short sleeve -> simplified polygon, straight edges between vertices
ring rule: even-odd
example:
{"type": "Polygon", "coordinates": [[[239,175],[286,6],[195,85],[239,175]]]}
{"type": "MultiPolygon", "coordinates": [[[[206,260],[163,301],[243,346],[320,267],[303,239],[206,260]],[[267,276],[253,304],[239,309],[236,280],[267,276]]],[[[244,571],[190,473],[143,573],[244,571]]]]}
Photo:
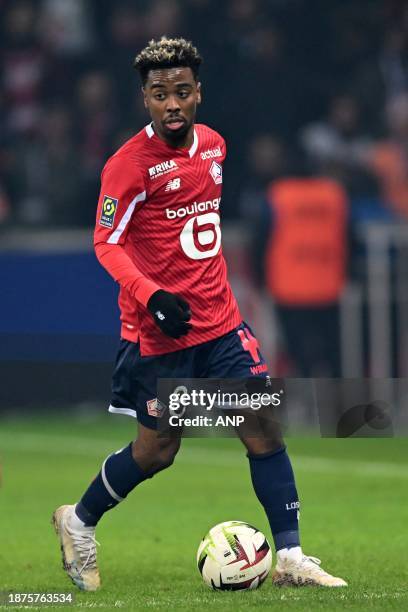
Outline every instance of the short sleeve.
{"type": "Polygon", "coordinates": [[[139,168],[133,161],[119,156],[113,156],[106,164],[101,175],[101,189],[98,202],[94,239],[94,244],[104,243],[113,244],[124,244],[132,216],[143,204],[146,198],[146,193],[143,178],[139,168]]]}

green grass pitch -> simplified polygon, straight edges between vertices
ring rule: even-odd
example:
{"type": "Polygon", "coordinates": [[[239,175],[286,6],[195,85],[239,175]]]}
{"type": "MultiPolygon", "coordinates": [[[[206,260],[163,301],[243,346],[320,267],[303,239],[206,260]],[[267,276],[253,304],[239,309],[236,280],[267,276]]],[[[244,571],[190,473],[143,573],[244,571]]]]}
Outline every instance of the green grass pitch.
{"type": "MultiPolygon", "coordinates": [[[[350,588],[340,590],[275,588],[269,580],[257,591],[231,593],[210,591],[203,583],[195,565],[195,554],[201,538],[211,526],[221,521],[236,519],[247,521],[270,535],[265,516],[252,491],[245,453],[237,440],[186,440],[173,467],[139,486],[124,503],[106,515],[97,530],[102,587],[98,593],[77,593],[74,605],[59,609],[190,610],[250,611],[255,610],[408,610],[408,439],[351,439],[350,440],[293,438],[287,440],[295,469],[301,500],[301,532],[304,552],[322,558],[324,568],[349,580],[350,588]]],[[[0,495],[0,590],[39,592],[75,590],[61,569],[59,549],[50,521],[52,511],[61,504],[75,502],[96,473],[106,454],[123,446],[134,436],[135,423],[127,417],[107,415],[95,421],[75,418],[26,420],[0,419],[0,449],[3,477],[0,495]]]]}

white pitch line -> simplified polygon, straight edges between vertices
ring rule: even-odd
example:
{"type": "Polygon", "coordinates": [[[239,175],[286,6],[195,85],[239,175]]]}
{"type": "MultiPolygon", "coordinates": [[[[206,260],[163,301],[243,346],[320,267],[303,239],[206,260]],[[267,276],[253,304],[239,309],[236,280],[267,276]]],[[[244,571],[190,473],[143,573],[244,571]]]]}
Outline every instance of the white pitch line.
{"type": "MultiPolygon", "coordinates": [[[[73,436],[64,436],[29,433],[7,434],[0,432],[0,456],[6,457],[8,452],[13,451],[56,455],[61,454],[92,457],[103,459],[106,454],[112,452],[117,447],[124,446],[122,441],[73,436]]],[[[337,459],[291,454],[296,471],[322,473],[351,475],[365,477],[385,477],[400,479],[408,479],[408,465],[395,464],[390,462],[366,461],[346,459],[337,459]]],[[[240,469],[245,461],[245,451],[219,449],[217,450],[205,449],[197,444],[196,448],[182,448],[176,462],[200,465],[236,467],[240,469]]]]}

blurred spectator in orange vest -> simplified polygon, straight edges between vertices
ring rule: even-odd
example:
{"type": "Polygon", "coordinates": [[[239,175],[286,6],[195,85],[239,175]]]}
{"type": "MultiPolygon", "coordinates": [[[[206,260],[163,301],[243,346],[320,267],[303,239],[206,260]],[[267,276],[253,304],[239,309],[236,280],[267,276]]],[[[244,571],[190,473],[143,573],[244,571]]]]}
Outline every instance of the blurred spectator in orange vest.
{"type": "Polygon", "coordinates": [[[265,213],[258,232],[259,258],[264,253],[264,272],[266,286],[275,304],[292,367],[289,374],[301,377],[320,376],[340,376],[339,317],[338,304],[346,279],[348,198],[342,185],[336,181],[325,177],[304,176],[300,173],[273,181],[268,187],[265,213]]]}
{"type": "Polygon", "coordinates": [[[387,138],[379,142],[371,148],[366,157],[367,165],[377,176],[385,205],[389,206],[396,214],[408,218],[408,92],[397,96],[388,103],[386,109],[386,117],[389,133],[387,138]]]}

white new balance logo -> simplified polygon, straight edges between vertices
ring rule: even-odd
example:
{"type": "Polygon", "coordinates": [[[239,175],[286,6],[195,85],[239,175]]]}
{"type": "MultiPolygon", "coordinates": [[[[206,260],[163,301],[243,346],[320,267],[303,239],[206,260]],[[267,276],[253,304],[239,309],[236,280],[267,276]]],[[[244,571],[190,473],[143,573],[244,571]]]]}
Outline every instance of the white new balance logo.
{"type": "Polygon", "coordinates": [[[181,179],[180,178],[176,178],[174,179],[169,181],[166,186],[165,191],[167,192],[171,190],[176,190],[180,188],[181,183],[181,179]]]}

